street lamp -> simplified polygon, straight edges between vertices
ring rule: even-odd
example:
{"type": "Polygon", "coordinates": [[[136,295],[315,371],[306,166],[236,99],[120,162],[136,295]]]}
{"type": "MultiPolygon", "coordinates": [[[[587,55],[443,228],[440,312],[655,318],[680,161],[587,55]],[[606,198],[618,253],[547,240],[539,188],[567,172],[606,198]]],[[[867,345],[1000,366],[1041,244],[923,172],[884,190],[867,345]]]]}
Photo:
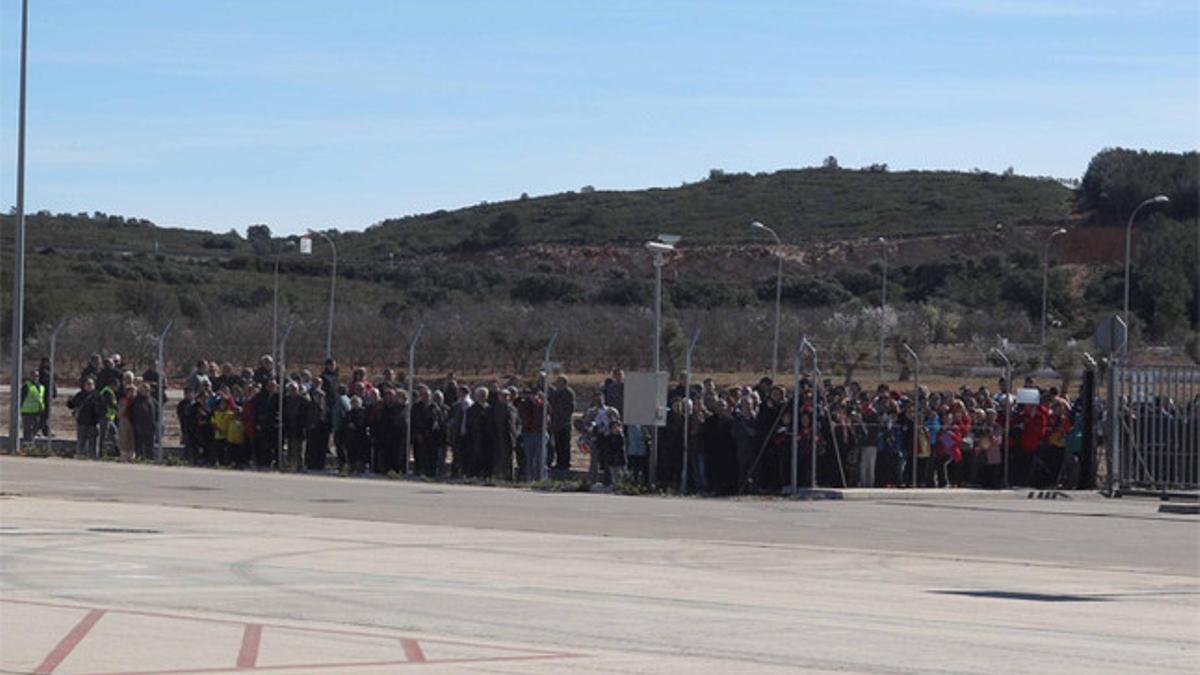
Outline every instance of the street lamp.
{"type": "MultiPolygon", "coordinates": [[[[328,235],[323,232],[309,229],[306,236],[311,237],[315,235],[323,238],[328,242],[331,247],[332,255],[332,268],[329,313],[327,332],[326,359],[332,359],[332,340],[334,324],[335,308],[335,296],[337,272],[337,251],[335,243],[328,235]]],[[[302,253],[307,248],[307,252],[311,254],[311,245],[304,247],[302,244],[302,253]]]]}
{"type": "MultiPolygon", "coordinates": [[[[661,326],[662,290],[662,269],[665,264],[665,255],[676,250],[674,244],[678,241],[677,237],[660,237],[660,239],[671,239],[671,244],[664,241],[651,241],[646,243],[646,248],[654,254],[653,264],[656,272],[654,357],[653,364],[656,382],[660,369],[661,326]]],[[[649,480],[651,485],[655,484],[658,454],[658,424],[652,426],[652,441],[650,457],[649,480]]]]}
{"type": "Polygon", "coordinates": [[[889,250],[887,238],[881,236],[877,239],[882,248],[882,271],[880,325],[879,352],[879,375],[881,382],[884,376],[884,358],[886,327],[887,290],[888,272],[888,254],[889,250]]]}
{"type": "MultiPolygon", "coordinates": [[[[1131,326],[1129,314],[1130,282],[1130,271],[1131,231],[1136,215],[1142,208],[1152,204],[1169,202],[1169,198],[1165,195],[1158,195],[1142,202],[1134,209],[1128,220],[1125,241],[1125,268],[1124,293],[1123,318],[1127,327],[1131,326]]],[[[1128,353],[1130,339],[1127,335],[1123,348],[1123,353],[1128,353]]]]}
{"type": "Polygon", "coordinates": [[[14,254],[12,312],[12,381],[10,391],[10,432],[9,453],[16,453],[20,446],[20,419],[23,354],[24,287],[25,275],[25,218],[24,195],[25,157],[27,45],[28,21],[28,0],[23,0],[21,4],[21,29],[19,79],[17,151],[16,220],[14,236],[14,254]]]}
{"type": "Polygon", "coordinates": [[[273,360],[277,361],[278,331],[278,311],[279,289],[279,280],[280,258],[285,248],[289,249],[293,244],[290,240],[277,246],[275,253],[273,281],[274,281],[272,326],[271,352],[273,360]]]}
{"type": "Polygon", "coordinates": [[[782,275],[783,271],[782,243],[776,232],[771,228],[758,221],[751,222],[751,227],[769,233],[774,239],[777,246],[776,255],[778,259],[775,310],[775,320],[772,365],[772,382],[776,380],[777,374],[780,332],[781,314],[782,275]]]}
{"type": "Polygon", "coordinates": [[[1045,345],[1047,321],[1048,293],[1048,263],[1050,248],[1054,238],[1067,233],[1066,228],[1058,228],[1048,236],[1042,251],[1043,263],[1042,304],[1039,361],[1039,368],[1044,367],[1045,345]]]}

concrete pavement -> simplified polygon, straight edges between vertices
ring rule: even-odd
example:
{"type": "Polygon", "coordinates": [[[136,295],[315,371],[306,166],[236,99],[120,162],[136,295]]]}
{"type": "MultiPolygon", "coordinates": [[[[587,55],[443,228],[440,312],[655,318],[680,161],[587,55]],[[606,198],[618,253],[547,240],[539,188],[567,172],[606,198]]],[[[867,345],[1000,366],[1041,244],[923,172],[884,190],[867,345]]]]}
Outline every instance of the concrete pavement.
{"type": "Polygon", "coordinates": [[[1197,518],[1156,513],[1156,502],[1087,500],[1053,501],[806,502],[641,498],[586,494],[545,494],[506,489],[46,460],[2,458],[0,503],[0,668],[7,672],[237,672],[256,668],[290,672],[391,672],[402,666],[435,672],[1191,672],[1200,656],[1200,527],[1197,518]]]}

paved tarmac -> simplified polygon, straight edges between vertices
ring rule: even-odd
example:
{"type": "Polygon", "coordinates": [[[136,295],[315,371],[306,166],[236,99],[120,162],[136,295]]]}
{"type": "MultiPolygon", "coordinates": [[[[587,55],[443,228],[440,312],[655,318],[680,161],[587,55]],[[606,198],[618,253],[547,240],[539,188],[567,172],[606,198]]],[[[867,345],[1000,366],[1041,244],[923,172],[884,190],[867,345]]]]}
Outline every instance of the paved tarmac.
{"type": "Polygon", "coordinates": [[[514,489],[5,457],[0,463],[0,671],[27,673],[187,673],[200,672],[375,673],[411,667],[430,672],[889,672],[1193,672],[1200,659],[1200,517],[1157,513],[1157,502],[1078,495],[1066,501],[971,496],[958,499],[840,502],[721,500],[538,493],[514,489]]]}

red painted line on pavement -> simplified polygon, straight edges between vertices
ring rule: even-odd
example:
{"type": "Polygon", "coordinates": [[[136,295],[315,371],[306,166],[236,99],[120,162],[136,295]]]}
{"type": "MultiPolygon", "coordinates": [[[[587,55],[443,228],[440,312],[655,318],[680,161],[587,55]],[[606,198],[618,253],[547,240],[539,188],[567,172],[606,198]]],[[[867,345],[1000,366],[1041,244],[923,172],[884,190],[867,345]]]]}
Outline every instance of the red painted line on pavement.
{"type": "Polygon", "coordinates": [[[237,668],[242,669],[253,669],[256,665],[260,645],[262,630],[262,626],[258,624],[247,624],[246,623],[241,646],[237,659],[237,668]]]}
{"type": "Polygon", "coordinates": [[[106,610],[91,609],[88,613],[56,646],[37,668],[33,670],[33,675],[50,675],[85,637],[104,614],[106,610]]]}
{"type": "MultiPolygon", "coordinates": [[[[397,639],[396,635],[365,631],[355,631],[321,628],[264,622],[257,622],[260,626],[301,632],[387,639],[397,639]]],[[[240,620],[211,618],[140,610],[108,609],[108,613],[220,624],[244,626],[246,621],[240,620]]],[[[421,638],[420,642],[445,645],[491,649],[500,651],[543,654],[548,657],[559,656],[579,656],[575,654],[552,652],[544,650],[468,642],[437,638],[421,638]]],[[[95,607],[27,600],[0,598],[0,603],[9,603],[67,609],[96,610],[95,607]]]]}
{"type": "Polygon", "coordinates": [[[416,640],[403,638],[401,641],[406,657],[409,662],[425,662],[426,660],[424,653],[419,644],[416,640]]]}
{"type": "MultiPolygon", "coordinates": [[[[469,658],[439,659],[425,662],[401,661],[372,661],[298,664],[275,666],[259,666],[253,670],[258,671],[316,670],[319,672],[336,669],[356,669],[372,667],[386,667],[410,665],[423,665],[460,664],[544,660],[564,658],[579,658],[583,655],[563,653],[520,656],[485,657],[469,658]]],[[[237,673],[240,669],[232,668],[204,668],[198,669],[160,670],[154,671],[122,671],[91,674],[92,675],[202,675],[220,673],[237,673]]]]}

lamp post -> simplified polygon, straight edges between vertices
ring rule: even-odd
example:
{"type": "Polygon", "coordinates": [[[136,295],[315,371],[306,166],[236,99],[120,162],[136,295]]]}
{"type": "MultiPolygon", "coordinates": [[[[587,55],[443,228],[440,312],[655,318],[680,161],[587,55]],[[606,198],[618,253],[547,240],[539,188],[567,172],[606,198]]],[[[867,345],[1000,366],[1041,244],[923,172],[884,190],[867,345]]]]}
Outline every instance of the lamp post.
{"type": "MultiPolygon", "coordinates": [[[[280,259],[285,247],[283,243],[276,247],[274,264],[273,283],[274,288],[273,297],[273,302],[271,352],[273,361],[277,361],[276,347],[278,344],[278,312],[279,290],[279,279],[280,259]]],[[[287,248],[291,248],[292,242],[288,241],[286,244],[287,248]]]]}
{"type": "Polygon", "coordinates": [[[886,328],[887,291],[888,273],[888,253],[889,251],[887,239],[879,236],[878,241],[881,245],[882,249],[882,269],[881,292],[879,352],[879,375],[881,382],[884,376],[884,359],[886,328]]]}
{"type": "Polygon", "coordinates": [[[16,222],[14,240],[14,255],[12,313],[12,379],[10,391],[10,440],[8,451],[13,454],[19,449],[21,394],[23,359],[23,319],[25,248],[24,181],[25,157],[26,97],[27,34],[28,24],[28,0],[23,0],[21,14],[21,33],[17,146],[18,144],[16,200],[16,222]]]}
{"type": "Polygon", "coordinates": [[[773,237],[777,246],[776,255],[778,260],[777,265],[777,279],[776,290],[774,336],[772,359],[772,381],[774,382],[777,376],[781,318],[781,302],[783,266],[782,243],[776,232],[771,228],[758,221],[751,222],[751,227],[765,231],[773,237]]]}
{"type": "MultiPolygon", "coordinates": [[[[661,330],[662,288],[662,270],[665,263],[665,254],[675,252],[674,244],[661,241],[651,241],[646,244],[647,249],[654,254],[653,264],[656,272],[655,299],[655,320],[654,353],[653,365],[656,381],[660,371],[661,330]]],[[[658,415],[656,412],[656,423],[652,427],[652,442],[650,452],[649,481],[651,485],[655,485],[658,454],[658,430],[657,419],[658,415]]]]}
{"type": "MultiPolygon", "coordinates": [[[[1169,198],[1165,195],[1158,195],[1142,202],[1134,209],[1129,218],[1127,225],[1125,241],[1125,265],[1123,319],[1127,326],[1131,326],[1129,314],[1131,253],[1131,231],[1136,215],[1142,208],[1152,204],[1169,202],[1169,198]]],[[[1130,340],[1127,336],[1123,349],[1123,353],[1128,354],[1130,340]]]]}
{"type": "Polygon", "coordinates": [[[327,330],[326,359],[332,359],[332,339],[334,326],[335,308],[335,298],[337,271],[337,253],[336,244],[326,233],[310,229],[306,232],[310,237],[315,235],[321,237],[327,241],[331,247],[332,257],[332,268],[330,292],[329,317],[327,330]]]}
{"type": "Polygon", "coordinates": [[[1046,241],[1042,251],[1043,263],[1041,328],[1040,332],[1039,369],[1044,367],[1046,331],[1047,325],[1048,291],[1048,264],[1050,247],[1054,238],[1067,233],[1066,228],[1059,228],[1050,234],[1046,241]]]}

